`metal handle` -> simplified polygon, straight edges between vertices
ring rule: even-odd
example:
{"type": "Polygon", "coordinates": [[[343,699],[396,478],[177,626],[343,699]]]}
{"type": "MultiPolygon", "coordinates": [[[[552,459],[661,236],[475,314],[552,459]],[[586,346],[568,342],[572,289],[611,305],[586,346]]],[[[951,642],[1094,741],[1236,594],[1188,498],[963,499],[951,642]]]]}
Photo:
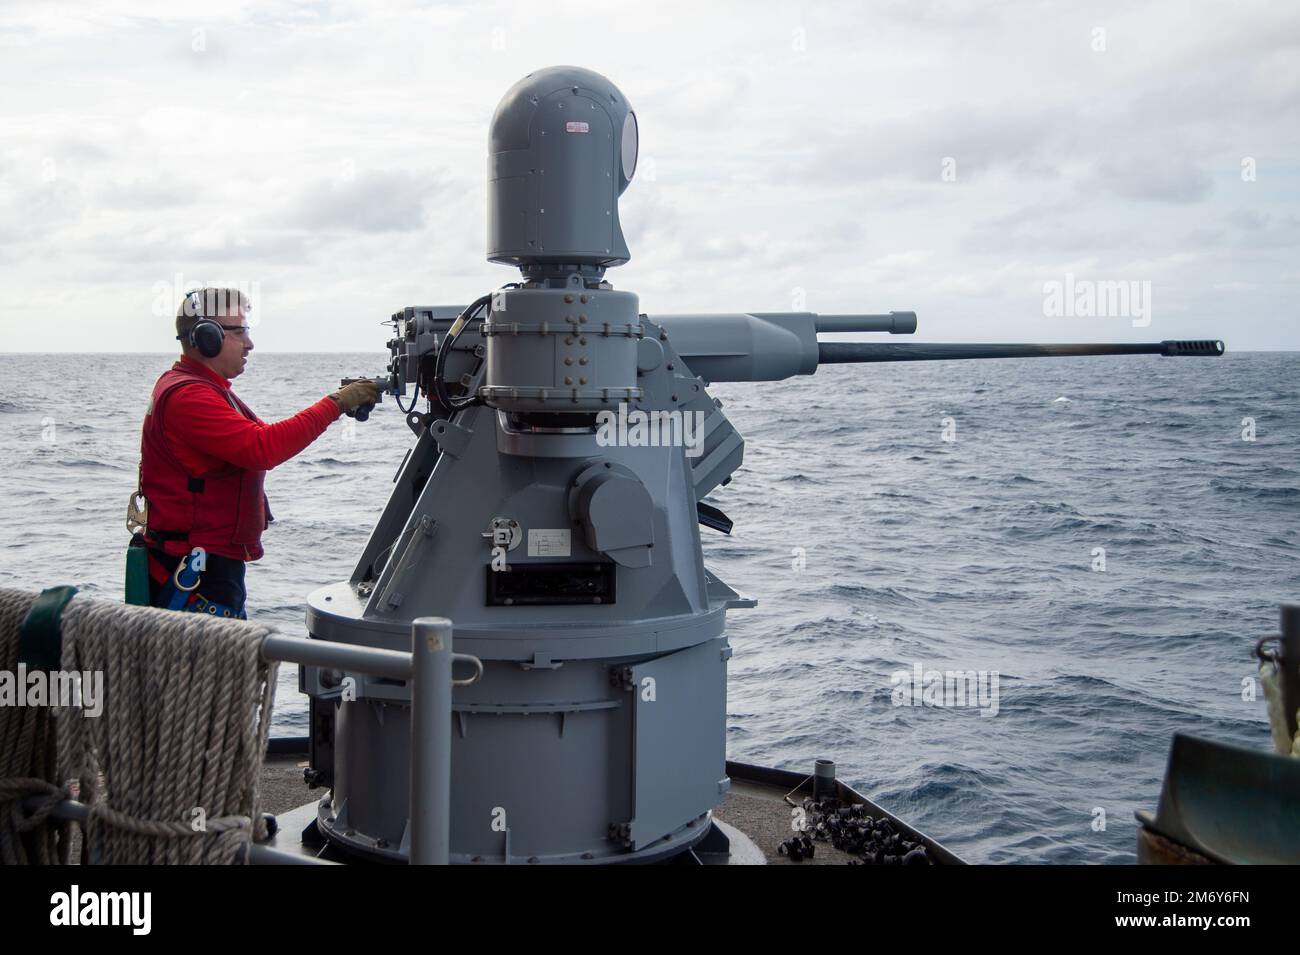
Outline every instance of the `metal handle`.
{"type": "Polygon", "coordinates": [[[453,665],[457,663],[470,663],[476,671],[472,677],[464,679],[452,679],[452,686],[467,686],[474,685],[482,679],[484,672],[483,662],[477,657],[469,654],[453,653],[452,658],[453,665]]]}

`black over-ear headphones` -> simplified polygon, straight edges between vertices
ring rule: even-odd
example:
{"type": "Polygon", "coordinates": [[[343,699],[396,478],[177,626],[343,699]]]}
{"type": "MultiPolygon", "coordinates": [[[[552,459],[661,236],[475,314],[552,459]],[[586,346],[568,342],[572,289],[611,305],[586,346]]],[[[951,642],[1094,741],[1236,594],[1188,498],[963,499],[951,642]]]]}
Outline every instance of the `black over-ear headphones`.
{"type": "MultiPolygon", "coordinates": [[[[204,317],[203,304],[203,289],[194,289],[185,294],[189,307],[200,317],[191,328],[188,337],[188,343],[205,357],[212,358],[220,354],[224,342],[225,332],[220,323],[213,319],[204,317]]],[[[181,341],[181,335],[176,338],[181,341]]]]}

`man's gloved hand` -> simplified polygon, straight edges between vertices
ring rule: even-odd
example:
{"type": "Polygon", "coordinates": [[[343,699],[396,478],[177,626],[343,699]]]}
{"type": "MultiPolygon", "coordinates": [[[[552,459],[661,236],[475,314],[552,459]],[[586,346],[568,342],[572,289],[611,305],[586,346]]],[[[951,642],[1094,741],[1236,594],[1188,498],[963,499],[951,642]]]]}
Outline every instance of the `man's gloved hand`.
{"type": "Polygon", "coordinates": [[[345,413],[352,412],[363,406],[375,404],[379,398],[379,390],[372,381],[363,379],[351,382],[329,396],[339,405],[341,411],[345,413]]]}

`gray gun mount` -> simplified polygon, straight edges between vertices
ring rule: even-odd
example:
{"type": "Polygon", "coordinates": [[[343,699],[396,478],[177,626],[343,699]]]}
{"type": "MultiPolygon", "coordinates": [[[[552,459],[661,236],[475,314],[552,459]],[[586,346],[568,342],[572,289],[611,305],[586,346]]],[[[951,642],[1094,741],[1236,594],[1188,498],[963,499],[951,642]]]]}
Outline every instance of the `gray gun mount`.
{"type": "MultiPolygon", "coordinates": [[[[644,315],[635,294],[613,289],[603,272],[629,258],[616,219],[617,201],[635,171],[635,118],[618,89],[585,69],[557,68],[533,74],[509,93],[492,121],[489,258],[519,266],[523,279],[469,306],[409,307],[393,316],[388,392],[412,396],[407,422],[418,437],[394,477],[394,487],[349,579],[317,589],[308,599],[307,626],[313,637],[397,650],[408,647],[413,619],[435,615],[453,620],[455,649],[483,660],[483,678],[453,692],[451,847],[452,861],[597,863],[658,860],[719,837],[708,816],[726,792],[726,611],[755,606],[704,567],[700,527],[730,533],[732,521],[703,498],[728,483],[743,460],[744,442],[706,387],[718,381],[774,381],[815,372],[821,363],[897,360],[912,347],[912,360],[1124,353],[1219,354],[1222,343],[1053,346],[884,345],[818,342],[818,332],[913,333],[915,314],[819,315],[810,312],[644,315]]],[[[311,697],[311,780],[332,790],[318,807],[317,824],[329,842],[358,855],[401,862],[407,855],[410,693],[402,683],[304,666],[299,683],[311,697]]]]}

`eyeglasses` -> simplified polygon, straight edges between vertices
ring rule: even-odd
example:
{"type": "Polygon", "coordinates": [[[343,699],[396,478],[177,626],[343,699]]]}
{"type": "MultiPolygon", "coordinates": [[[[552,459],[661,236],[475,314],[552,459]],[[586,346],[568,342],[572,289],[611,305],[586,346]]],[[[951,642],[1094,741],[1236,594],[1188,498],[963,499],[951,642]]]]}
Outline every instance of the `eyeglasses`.
{"type": "Polygon", "coordinates": [[[246,325],[226,325],[218,323],[222,329],[228,332],[236,333],[241,337],[246,337],[248,332],[251,331],[251,327],[246,325]]]}

